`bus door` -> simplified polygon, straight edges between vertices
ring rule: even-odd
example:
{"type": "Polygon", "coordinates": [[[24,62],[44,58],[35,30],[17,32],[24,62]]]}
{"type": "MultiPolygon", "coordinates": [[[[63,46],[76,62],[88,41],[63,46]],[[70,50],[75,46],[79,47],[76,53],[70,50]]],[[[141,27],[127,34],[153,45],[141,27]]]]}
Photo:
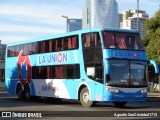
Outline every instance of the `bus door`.
{"type": "Polygon", "coordinates": [[[86,33],[82,34],[82,42],[83,52],[84,66],[86,74],[88,77],[88,78],[92,80],[91,83],[93,87],[91,88],[92,90],[92,99],[98,101],[102,101],[103,91],[104,87],[103,83],[103,66],[102,49],[101,42],[99,33],[98,32],[94,32],[92,33],[86,33]]]}

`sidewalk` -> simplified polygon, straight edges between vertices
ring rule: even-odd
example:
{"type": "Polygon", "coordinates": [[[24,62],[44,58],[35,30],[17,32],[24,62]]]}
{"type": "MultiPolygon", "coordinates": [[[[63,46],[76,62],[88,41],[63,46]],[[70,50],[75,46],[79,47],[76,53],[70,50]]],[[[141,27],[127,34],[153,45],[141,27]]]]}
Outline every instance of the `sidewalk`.
{"type": "Polygon", "coordinates": [[[147,93],[147,97],[160,97],[160,93],[147,93]]]}
{"type": "Polygon", "coordinates": [[[158,93],[147,93],[147,101],[152,102],[160,102],[160,94],[158,93]]]}

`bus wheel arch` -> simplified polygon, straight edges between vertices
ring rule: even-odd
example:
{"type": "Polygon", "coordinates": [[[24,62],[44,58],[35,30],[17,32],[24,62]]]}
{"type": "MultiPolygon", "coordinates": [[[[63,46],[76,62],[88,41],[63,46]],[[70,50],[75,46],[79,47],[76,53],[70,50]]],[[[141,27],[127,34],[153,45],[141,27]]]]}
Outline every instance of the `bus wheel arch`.
{"type": "Polygon", "coordinates": [[[29,101],[31,98],[31,91],[30,87],[28,83],[27,82],[24,86],[24,96],[25,100],[29,101]]]}
{"type": "Polygon", "coordinates": [[[78,92],[78,100],[80,100],[80,94],[83,88],[88,87],[84,84],[80,86],[78,92]]]}
{"type": "Polygon", "coordinates": [[[88,87],[86,85],[82,85],[79,89],[78,95],[78,99],[79,99],[81,104],[82,104],[83,107],[91,107],[96,103],[94,101],[90,101],[90,95],[88,87]]]}
{"type": "Polygon", "coordinates": [[[24,91],[23,87],[19,82],[16,86],[16,94],[17,94],[19,99],[21,100],[24,99],[24,91]]]}

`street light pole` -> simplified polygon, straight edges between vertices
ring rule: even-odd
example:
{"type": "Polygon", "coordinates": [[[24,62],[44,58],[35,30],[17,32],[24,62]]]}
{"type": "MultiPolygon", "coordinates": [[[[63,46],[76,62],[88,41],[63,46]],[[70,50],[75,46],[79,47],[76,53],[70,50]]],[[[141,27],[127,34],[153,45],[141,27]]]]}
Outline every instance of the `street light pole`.
{"type": "Polygon", "coordinates": [[[66,19],[66,32],[70,31],[68,29],[68,16],[66,16],[62,15],[62,17],[66,19]]]}
{"type": "Polygon", "coordinates": [[[139,22],[138,24],[139,20],[139,0],[137,0],[137,31],[139,31],[139,22]]]}

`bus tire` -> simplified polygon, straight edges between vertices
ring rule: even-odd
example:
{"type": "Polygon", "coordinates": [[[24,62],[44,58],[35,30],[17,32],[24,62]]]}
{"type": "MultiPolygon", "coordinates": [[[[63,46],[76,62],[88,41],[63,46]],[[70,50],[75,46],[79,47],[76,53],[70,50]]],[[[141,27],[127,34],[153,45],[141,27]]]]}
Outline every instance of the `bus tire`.
{"type": "Polygon", "coordinates": [[[127,103],[128,102],[113,102],[116,107],[120,108],[124,107],[127,103]]]}
{"type": "Polygon", "coordinates": [[[90,101],[90,95],[89,91],[87,87],[86,87],[82,89],[80,93],[80,101],[83,107],[91,107],[96,103],[94,101],[90,101]]]}
{"type": "Polygon", "coordinates": [[[26,101],[29,101],[31,98],[30,89],[29,85],[25,85],[24,92],[24,97],[26,101]]]}
{"type": "Polygon", "coordinates": [[[19,99],[22,100],[24,99],[24,92],[21,85],[18,85],[17,88],[17,94],[19,99]]]}

